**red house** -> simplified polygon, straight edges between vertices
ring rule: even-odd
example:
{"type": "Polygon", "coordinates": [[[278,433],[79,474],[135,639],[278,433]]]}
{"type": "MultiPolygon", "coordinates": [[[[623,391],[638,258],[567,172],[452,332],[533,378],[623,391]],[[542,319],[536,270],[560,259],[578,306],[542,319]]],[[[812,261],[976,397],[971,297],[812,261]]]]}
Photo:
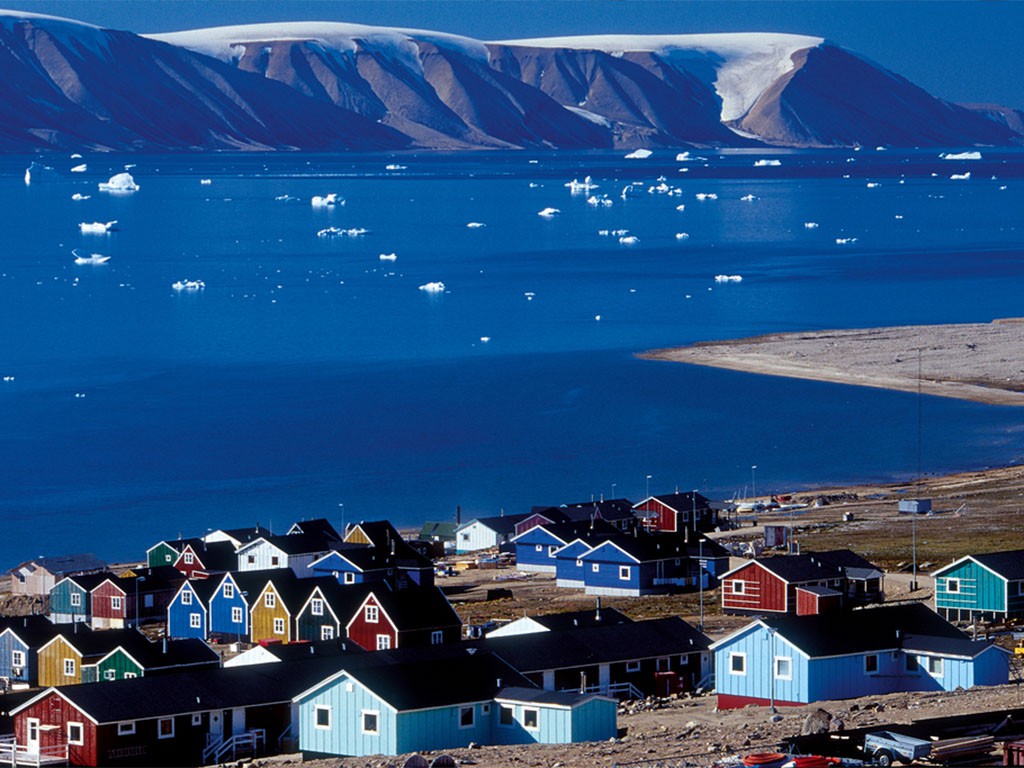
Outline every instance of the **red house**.
{"type": "Polygon", "coordinates": [[[210,573],[222,573],[236,568],[237,564],[236,548],[232,542],[226,541],[220,541],[207,543],[200,540],[196,543],[190,542],[183,546],[173,566],[177,570],[188,578],[204,577],[210,573]]]}
{"type": "Polygon", "coordinates": [[[734,614],[777,614],[818,613],[834,606],[836,598],[832,593],[837,593],[840,603],[845,589],[845,575],[839,567],[817,559],[812,555],[793,555],[752,560],[726,573],[722,578],[722,603],[724,612],[734,614]]]}
{"type": "Polygon", "coordinates": [[[439,588],[430,588],[393,592],[382,589],[367,595],[346,627],[347,636],[359,646],[369,651],[457,642],[461,639],[461,620],[439,588]]]}
{"type": "Polygon", "coordinates": [[[133,580],[110,577],[103,581],[91,590],[90,599],[92,608],[91,615],[91,625],[93,629],[125,628],[128,616],[128,609],[129,597],[128,592],[124,585],[126,582],[134,586],[133,580]]]}
{"type": "Polygon", "coordinates": [[[699,493],[691,492],[652,496],[633,506],[634,513],[641,518],[643,525],[652,532],[680,532],[686,529],[703,532],[712,531],[718,524],[718,511],[712,508],[708,499],[699,493]]]}

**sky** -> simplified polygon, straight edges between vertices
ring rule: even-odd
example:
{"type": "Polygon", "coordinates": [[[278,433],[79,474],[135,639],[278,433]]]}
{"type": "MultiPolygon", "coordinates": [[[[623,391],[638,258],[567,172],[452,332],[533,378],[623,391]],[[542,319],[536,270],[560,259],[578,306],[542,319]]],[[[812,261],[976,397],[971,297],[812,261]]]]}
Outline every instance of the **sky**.
{"type": "Polygon", "coordinates": [[[97,25],[143,33],[258,22],[319,20],[436,30],[487,40],[579,34],[637,33],[697,33],[743,31],[789,32],[823,37],[883,65],[942,98],[959,102],[992,102],[1024,110],[1024,62],[1019,45],[1024,36],[1024,0],[918,0],[911,2],[888,0],[22,0],[4,0],[8,8],[67,17],[97,25]]]}

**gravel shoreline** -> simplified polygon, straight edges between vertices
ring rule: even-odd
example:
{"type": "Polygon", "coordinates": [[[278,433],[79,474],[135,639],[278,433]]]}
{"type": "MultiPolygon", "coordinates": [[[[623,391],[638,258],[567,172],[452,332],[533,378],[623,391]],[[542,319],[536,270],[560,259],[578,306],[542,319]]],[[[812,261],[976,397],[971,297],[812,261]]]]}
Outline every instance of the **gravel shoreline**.
{"type": "Polygon", "coordinates": [[[962,399],[996,405],[1024,405],[1024,318],[1013,318],[984,323],[888,327],[770,334],[751,338],[701,343],[683,347],[660,349],[640,353],[637,357],[730,369],[745,372],[906,391],[962,399]]]}

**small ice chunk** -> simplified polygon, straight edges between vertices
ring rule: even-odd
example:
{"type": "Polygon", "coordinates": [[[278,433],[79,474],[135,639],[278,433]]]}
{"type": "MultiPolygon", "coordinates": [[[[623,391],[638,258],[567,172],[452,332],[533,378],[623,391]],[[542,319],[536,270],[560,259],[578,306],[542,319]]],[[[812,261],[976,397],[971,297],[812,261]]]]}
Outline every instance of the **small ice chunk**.
{"type": "Polygon", "coordinates": [[[856,237],[840,237],[835,239],[836,244],[843,245],[856,243],[859,239],[856,237]]]}
{"type": "Polygon", "coordinates": [[[716,193],[696,193],[695,198],[700,201],[711,200],[717,200],[718,197],[716,193]]]}
{"type": "Polygon", "coordinates": [[[389,164],[385,166],[386,170],[392,171],[399,170],[403,170],[407,169],[407,166],[399,164],[389,164]]]}
{"type": "Polygon", "coordinates": [[[743,278],[741,275],[737,275],[719,274],[714,277],[715,283],[735,283],[742,282],[743,278]]]}
{"type": "Polygon", "coordinates": [[[547,207],[537,213],[540,217],[551,218],[561,213],[559,209],[551,207],[547,207]]]}
{"type": "Polygon", "coordinates": [[[681,212],[685,210],[685,204],[681,204],[677,206],[676,205],[676,210],[681,212]]]}
{"type": "Polygon", "coordinates": [[[594,316],[595,321],[599,321],[601,320],[601,316],[602,315],[598,314],[594,316]]]}
{"type": "Polygon", "coordinates": [[[15,376],[11,375],[5,375],[2,380],[5,382],[10,382],[15,380],[15,376]]]}
{"type": "Polygon", "coordinates": [[[624,236],[619,238],[618,243],[625,245],[634,245],[639,242],[639,238],[632,235],[624,236]]]}
{"type": "Polygon", "coordinates": [[[311,197],[311,205],[314,207],[332,207],[335,205],[344,205],[345,201],[344,198],[339,198],[338,193],[330,193],[323,196],[318,195],[311,197]]]}
{"type": "Polygon", "coordinates": [[[971,176],[971,172],[966,172],[961,174],[952,174],[950,177],[951,180],[969,180],[971,176]]]}
{"type": "Polygon", "coordinates": [[[601,196],[593,195],[586,200],[588,204],[595,207],[609,207],[613,205],[613,201],[605,195],[599,195],[601,196]]]}
{"type": "Polygon", "coordinates": [[[74,201],[81,201],[90,199],[91,195],[84,195],[80,193],[74,193],[71,198],[74,201]]]}
{"type": "Polygon", "coordinates": [[[873,188],[877,188],[881,186],[880,183],[876,182],[867,182],[866,187],[870,189],[873,188]]]}
{"type": "Polygon", "coordinates": [[[592,182],[592,177],[587,175],[582,183],[575,178],[571,181],[566,183],[564,186],[570,189],[571,194],[585,193],[599,187],[592,182]]]}
{"type": "Polygon", "coordinates": [[[491,337],[487,336],[481,336],[480,338],[480,342],[484,343],[488,343],[491,339],[491,337]]]}
{"type": "Polygon", "coordinates": [[[754,162],[754,167],[774,167],[781,166],[781,161],[777,159],[760,159],[754,162]]]}
{"type": "Polygon", "coordinates": [[[528,301],[532,301],[535,296],[535,292],[529,291],[525,292],[524,291],[524,296],[528,301]]]}
{"type": "Polygon", "coordinates": [[[72,153],[74,154],[70,155],[70,159],[82,159],[82,155],[79,153],[72,153]]]}
{"type": "Polygon", "coordinates": [[[107,182],[101,182],[97,185],[100,191],[120,193],[134,192],[139,190],[140,188],[130,173],[125,172],[113,175],[107,182]]]}
{"type": "Polygon", "coordinates": [[[397,260],[397,253],[388,253],[390,254],[380,253],[379,256],[379,260],[384,261],[389,261],[393,262],[397,260]]]}
{"type": "Polygon", "coordinates": [[[429,293],[442,293],[447,289],[444,283],[440,281],[436,281],[434,282],[429,282],[418,287],[419,290],[429,293]]]}
{"type": "Polygon", "coordinates": [[[652,151],[644,148],[639,148],[625,155],[625,159],[646,159],[650,157],[653,153],[652,151]]]}
{"type": "Polygon", "coordinates": [[[895,214],[894,218],[898,220],[901,220],[905,217],[901,214],[895,214]]]}
{"type": "Polygon", "coordinates": [[[73,173],[79,173],[87,171],[87,164],[84,163],[73,167],[69,170],[73,173]]]}
{"type": "Polygon", "coordinates": [[[200,184],[203,185],[211,185],[212,183],[212,179],[208,178],[204,178],[200,179],[200,184]]]}
{"type": "Polygon", "coordinates": [[[751,194],[748,194],[740,198],[741,201],[748,201],[746,202],[753,201],[757,199],[758,199],[755,195],[751,194]]]}
{"type": "Polygon", "coordinates": [[[103,264],[110,260],[110,256],[103,255],[98,253],[93,253],[88,256],[84,256],[80,255],[77,249],[73,249],[72,252],[74,256],[74,262],[76,265],[97,264],[103,264]]]}
{"type": "Polygon", "coordinates": [[[966,151],[959,153],[946,153],[940,154],[940,158],[947,160],[982,160],[982,155],[980,151],[966,151]]]}
{"type": "Polygon", "coordinates": [[[691,160],[690,153],[687,151],[677,154],[676,159],[675,157],[676,162],[687,162],[691,160]]]}
{"type": "Polygon", "coordinates": [[[357,237],[367,234],[369,230],[362,228],[352,228],[346,229],[335,227],[328,227],[317,232],[317,237],[321,238],[344,237],[357,237]]]}
{"type": "Polygon", "coordinates": [[[282,194],[274,198],[275,201],[284,202],[294,202],[299,201],[300,198],[286,194],[282,194]]]}
{"type": "Polygon", "coordinates": [[[819,223],[811,221],[806,221],[803,225],[805,229],[815,229],[819,227],[819,223]]]}
{"type": "Polygon", "coordinates": [[[117,222],[117,220],[113,220],[108,222],[82,222],[79,224],[81,234],[105,234],[109,233],[117,222]]]}
{"type": "Polygon", "coordinates": [[[486,224],[481,222],[471,221],[466,224],[466,228],[481,228],[486,226],[486,224]]]}
{"type": "Polygon", "coordinates": [[[680,232],[675,234],[675,240],[684,240],[689,239],[690,235],[685,232],[680,232]]]}
{"type": "Polygon", "coordinates": [[[205,289],[205,282],[201,280],[187,280],[179,280],[173,283],[171,287],[177,292],[186,292],[193,293],[205,289]]]}

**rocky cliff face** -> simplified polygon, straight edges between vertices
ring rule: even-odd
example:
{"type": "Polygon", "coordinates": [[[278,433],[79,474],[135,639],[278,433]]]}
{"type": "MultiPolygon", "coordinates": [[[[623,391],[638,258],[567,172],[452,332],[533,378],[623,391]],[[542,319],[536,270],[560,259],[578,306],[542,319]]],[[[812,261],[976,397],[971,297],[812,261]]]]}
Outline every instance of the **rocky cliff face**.
{"type": "Polygon", "coordinates": [[[144,37],[48,17],[3,12],[0,21],[0,149],[4,151],[87,148],[119,150],[254,149],[355,150],[517,148],[584,149],[622,147],[891,145],[896,146],[1010,145],[1024,142],[1021,113],[995,106],[965,108],[936,99],[904,79],[819,38],[790,35],[619,36],[489,43],[438,33],[323,23],[256,25],[144,37]]]}

